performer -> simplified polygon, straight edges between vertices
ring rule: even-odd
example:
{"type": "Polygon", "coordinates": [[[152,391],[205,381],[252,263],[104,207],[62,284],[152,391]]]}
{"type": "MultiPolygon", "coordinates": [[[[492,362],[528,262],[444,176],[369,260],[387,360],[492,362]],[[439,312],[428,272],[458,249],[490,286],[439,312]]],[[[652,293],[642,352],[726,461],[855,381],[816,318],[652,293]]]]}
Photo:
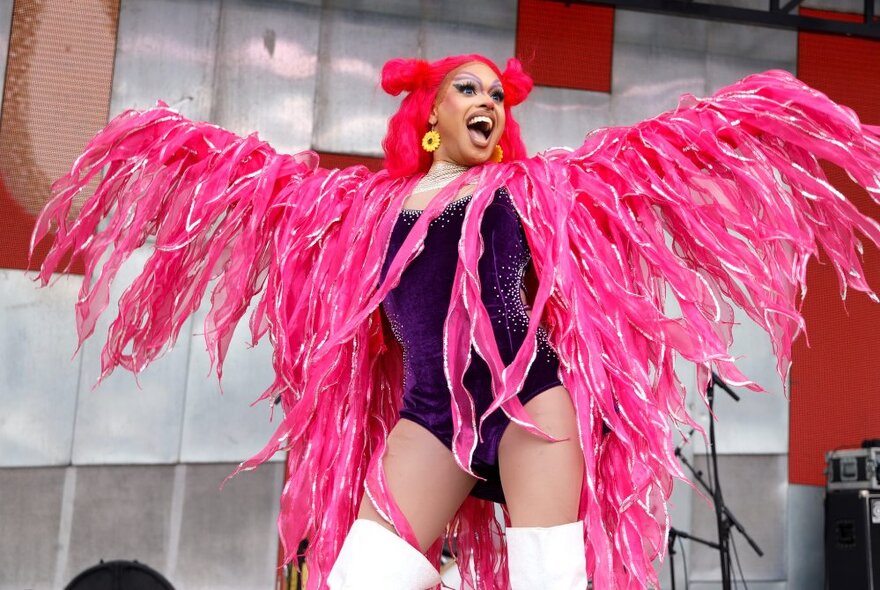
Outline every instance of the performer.
{"type": "Polygon", "coordinates": [[[676,110],[635,126],[594,131],[577,150],[552,150],[527,159],[511,109],[525,99],[532,85],[515,59],[502,71],[482,56],[466,55],[438,61],[392,60],[383,69],[383,88],[395,95],[407,93],[385,139],[386,169],[373,175],[361,167],[324,171],[313,153],[280,155],[255,136],[243,138],[211,125],[189,121],[162,105],[147,111],[122,113],[91,141],[37,222],[35,242],[56,226],[55,242],[40,271],[45,283],[69,249],[85,257],[86,273],[77,312],[81,340],[90,335],[119,265],[151,235],[156,249],[122,298],[102,356],[102,375],[119,365],[138,372],[171,344],[215,277],[204,335],[220,372],[232,330],[257,296],[250,323],[254,341],[269,333],[277,379],[262,397],[283,402],[285,415],[269,445],[240,469],[254,468],[282,449],[291,452],[278,527],[289,559],[302,538],[309,539],[310,588],[421,590],[435,585],[442,537],[454,548],[466,588],[568,588],[641,589],[657,583],[651,562],[665,551],[672,477],[683,477],[672,451],[671,428],[695,424],[685,411],[683,386],[672,368],[675,354],[697,364],[697,391],[703,391],[713,368],[728,382],[759,389],[737,370],[730,354],[732,301],[770,333],[784,373],[793,339],[803,327],[799,309],[807,262],[820,245],[843,285],[872,294],[862,272],[856,231],[880,244],[880,225],[856,211],[825,179],[818,157],[841,166],[876,199],[880,190],[878,129],[861,124],[853,113],[781,71],[752,76],[706,99],[684,98],[676,110]],[[74,221],[67,218],[76,195],[106,166],[105,175],[74,221]],[[682,315],[670,318],[664,304],[667,291],[675,297],[682,315]],[[506,501],[506,529],[487,499],[506,501]],[[522,281],[526,269],[536,278],[525,294],[522,281]]]}
{"type": "MultiPolygon", "coordinates": [[[[444,371],[443,326],[453,289],[462,223],[474,185],[467,183],[429,225],[422,252],[403,273],[398,284],[382,303],[404,351],[405,384],[400,419],[389,434],[383,466],[391,495],[414,533],[419,551],[426,551],[442,534],[468,494],[506,504],[512,525],[505,532],[515,588],[534,588],[538,582],[566,588],[587,587],[583,524],[578,521],[578,506],[583,475],[583,461],[571,399],[557,377],[558,361],[539,327],[536,353],[518,398],[539,427],[560,441],[547,442],[510,423],[501,409],[487,412],[493,400],[491,371],[484,361],[475,354],[462,379],[467,398],[458,403],[473,404],[473,416],[480,417],[479,440],[470,449],[470,461],[458,466],[451,450],[455,431],[450,391],[444,371]]],[[[392,232],[381,278],[419,216],[438,192],[473,166],[502,161],[503,153],[516,160],[526,157],[525,150],[510,109],[527,96],[532,83],[515,62],[505,75],[481,58],[470,56],[443,60],[433,65],[403,60],[390,61],[383,70],[383,87],[393,94],[410,92],[391,121],[385,143],[387,169],[393,174],[412,175],[431,165],[407,199],[392,232]]],[[[477,268],[482,297],[502,362],[509,365],[525,338],[529,319],[521,296],[524,272],[531,256],[515,208],[503,186],[496,186],[494,198],[486,207],[480,233],[484,248],[477,268]]],[[[429,588],[440,582],[437,571],[418,551],[398,538],[393,524],[364,496],[357,519],[329,578],[330,588],[429,588]]]]}

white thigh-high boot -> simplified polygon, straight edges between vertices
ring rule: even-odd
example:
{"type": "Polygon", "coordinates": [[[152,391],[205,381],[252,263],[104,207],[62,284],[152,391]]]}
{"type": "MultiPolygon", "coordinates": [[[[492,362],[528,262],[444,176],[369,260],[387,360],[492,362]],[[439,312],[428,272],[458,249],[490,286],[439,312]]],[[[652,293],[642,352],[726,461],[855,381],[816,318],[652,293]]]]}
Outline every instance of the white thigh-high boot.
{"type": "Polygon", "coordinates": [[[365,519],[357,519],[346,537],[339,555],[330,572],[328,582],[329,590],[425,590],[433,587],[440,583],[440,575],[424,555],[404,540],[378,523],[365,519]]]}
{"type": "Polygon", "coordinates": [[[511,590],[587,590],[587,581],[583,521],[572,523],[547,528],[535,527],[510,527],[506,529],[507,548],[511,590]]]}

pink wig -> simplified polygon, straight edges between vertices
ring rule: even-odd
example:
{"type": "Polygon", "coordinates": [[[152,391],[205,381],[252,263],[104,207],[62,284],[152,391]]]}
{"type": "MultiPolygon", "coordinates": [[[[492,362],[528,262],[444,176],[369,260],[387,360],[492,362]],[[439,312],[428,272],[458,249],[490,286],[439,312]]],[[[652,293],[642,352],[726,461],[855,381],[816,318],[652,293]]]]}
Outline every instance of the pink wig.
{"type": "Polygon", "coordinates": [[[428,120],[443,81],[450,72],[468,63],[479,62],[491,68],[501,80],[505,95],[504,106],[506,121],[505,129],[499,141],[506,161],[526,158],[526,152],[518,124],[512,115],[511,109],[525,100],[533,86],[532,80],[523,70],[519,61],[514,58],[508,60],[506,70],[502,73],[492,61],[480,55],[472,54],[447,57],[431,63],[417,59],[392,59],[385,64],[382,71],[382,88],[394,97],[405,91],[409,93],[403,100],[399,109],[390,119],[388,132],[383,142],[385,154],[385,167],[393,177],[400,177],[428,171],[432,162],[432,156],[421,148],[421,138],[430,127],[428,120]]]}

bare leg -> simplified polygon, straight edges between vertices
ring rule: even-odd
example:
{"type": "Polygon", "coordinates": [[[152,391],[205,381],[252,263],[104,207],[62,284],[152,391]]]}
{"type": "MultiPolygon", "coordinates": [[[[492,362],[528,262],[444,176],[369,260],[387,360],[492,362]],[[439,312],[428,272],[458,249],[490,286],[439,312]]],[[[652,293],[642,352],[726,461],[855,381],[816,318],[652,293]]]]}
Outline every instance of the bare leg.
{"type": "Polygon", "coordinates": [[[506,429],[499,447],[500,473],[512,526],[506,529],[508,563],[511,590],[531,590],[542,587],[564,590],[585,590],[588,586],[586,568],[583,522],[577,521],[584,466],[583,454],[578,441],[575,413],[567,389],[559,386],[543,392],[525,405],[526,409],[538,426],[550,435],[563,440],[559,442],[548,442],[513,424],[506,429]]]}
{"type": "MultiPolygon", "coordinates": [[[[455,462],[451,451],[423,427],[409,420],[401,419],[395,426],[389,436],[383,465],[390,490],[396,502],[408,520],[424,553],[441,534],[471,490],[476,479],[461,470],[455,462]]],[[[361,502],[358,518],[372,520],[393,531],[393,527],[378,514],[366,495],[361,502]]]]}
{"type": "Polygon", "coordinates": [[[584,461],[578,438],[574,409],[568,392],[563,386],[557,386],[542,393],[528,402],[525,407],[534,422],[546,432],[556,437],[569,439],[559,442],[548,442],[529,433],[512,423],[506,430],[499,445],[499,463],[501,479],[513,527],[549,527],[577,521],[580,495],[584,468],[584,461]]]}

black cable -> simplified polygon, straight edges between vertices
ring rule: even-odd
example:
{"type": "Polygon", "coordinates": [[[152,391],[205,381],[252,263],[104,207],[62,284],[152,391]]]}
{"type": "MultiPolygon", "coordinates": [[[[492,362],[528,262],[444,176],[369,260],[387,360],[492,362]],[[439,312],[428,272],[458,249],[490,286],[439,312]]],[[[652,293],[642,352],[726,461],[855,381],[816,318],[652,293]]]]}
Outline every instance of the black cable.
{"type": "Polygon", "coordinates": [[[684,545],[683,544],[683,539],[679,535],[678,540],[680,547],[682,557],[684,578],[685,586],[685,590],[689,590],[689,581],[687,563],[684,545]]]}
{"type": "Polygon", "coordinates": [[[739,572],[740,577],[743,583],[744,589],[748,590],[748,586],[744,575],[736,546],[735,539],[733,535],[731,535],[730,542],[739,572]]]}

